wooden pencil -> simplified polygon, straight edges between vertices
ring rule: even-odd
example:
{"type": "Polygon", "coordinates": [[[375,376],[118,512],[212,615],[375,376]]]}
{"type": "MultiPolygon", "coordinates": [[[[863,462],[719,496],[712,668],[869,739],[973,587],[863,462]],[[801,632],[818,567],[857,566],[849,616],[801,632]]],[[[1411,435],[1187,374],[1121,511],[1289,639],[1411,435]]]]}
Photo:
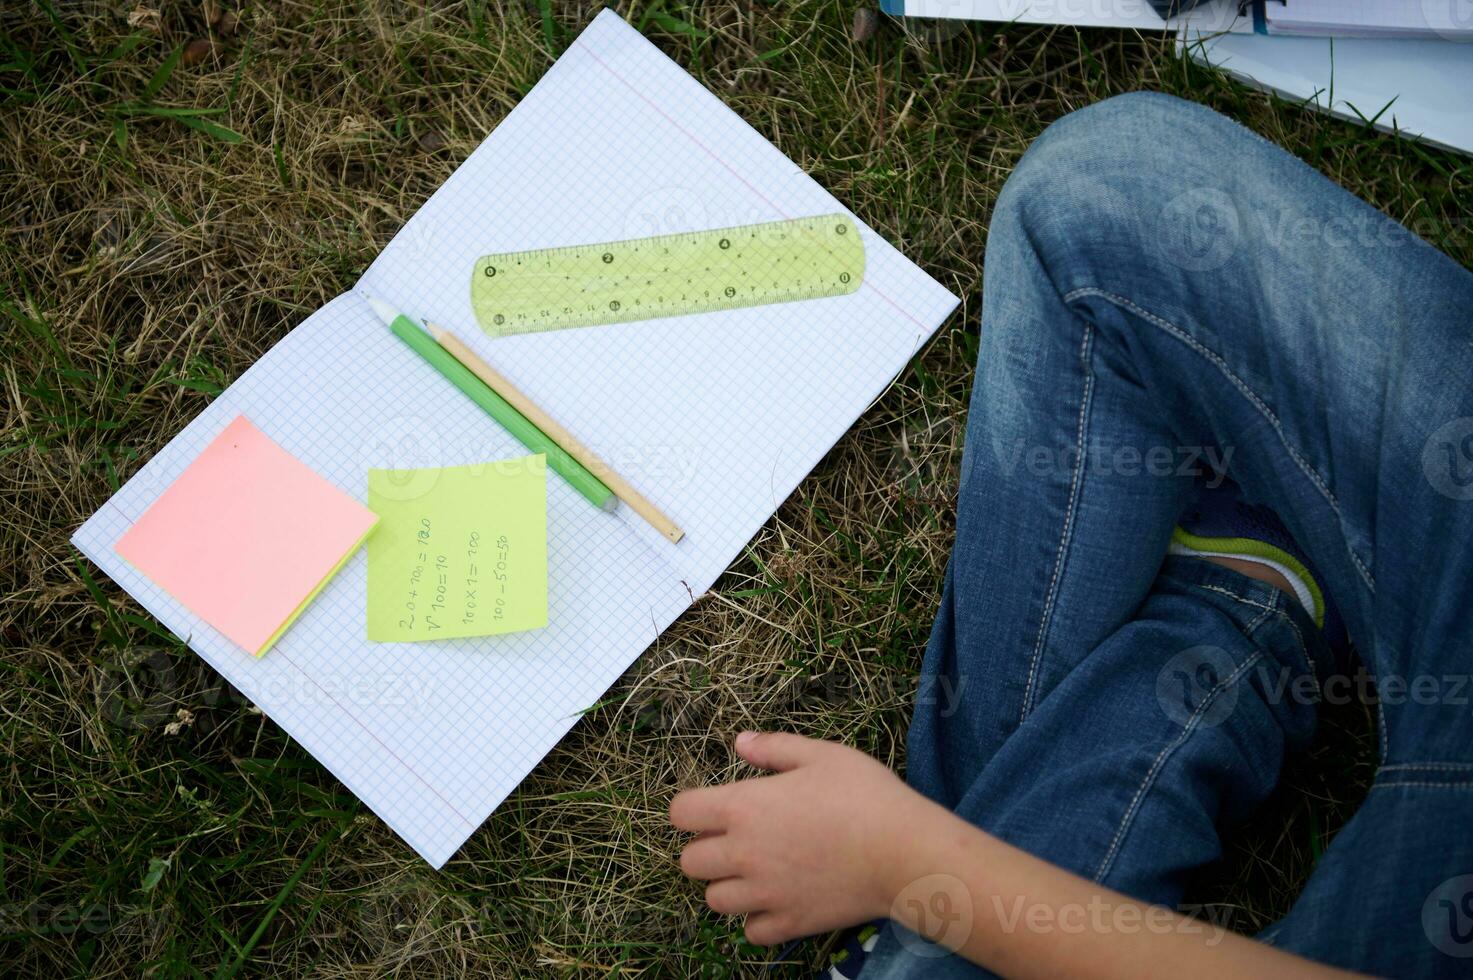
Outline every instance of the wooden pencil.
{"type": "Polygon", "coordinates": [[[684,536],[683,530],[601,459],[453,334],[432,323],[426,323],[426,329],[441,346],[570,455],[590,471],[633,510],[671,542],[679,542],[684,536]]]}

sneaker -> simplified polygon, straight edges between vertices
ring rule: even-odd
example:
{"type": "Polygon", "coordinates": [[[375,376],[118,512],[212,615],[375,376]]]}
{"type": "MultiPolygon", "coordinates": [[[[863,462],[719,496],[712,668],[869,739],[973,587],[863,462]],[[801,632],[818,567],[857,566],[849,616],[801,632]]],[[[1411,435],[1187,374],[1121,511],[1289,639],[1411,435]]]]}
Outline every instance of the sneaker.
{"type": "Polygon", "coordinates": [[[1275,513],[1268,507],[1247,503],[1239,485],[1230,480],[1224,480],[1216,487],[1199,486],[1197,496],[1182,518],[1172,537],[1168,553],[1204,557],[1225,557],[1260,563],[1276,571],[1290,583],[1295,596],[1322,632],[1329,647],[1338,652],[1349,646],[1344,624],[1333,602],[1318,583],[1320,578],[1308,556],[1293,538],[1275,513]]]}

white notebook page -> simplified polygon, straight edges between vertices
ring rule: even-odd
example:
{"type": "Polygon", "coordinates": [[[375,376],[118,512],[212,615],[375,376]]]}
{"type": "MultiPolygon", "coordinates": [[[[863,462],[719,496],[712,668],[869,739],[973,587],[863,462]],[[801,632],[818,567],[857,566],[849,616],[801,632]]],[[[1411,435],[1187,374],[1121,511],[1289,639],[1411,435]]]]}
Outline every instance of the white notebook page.
{"type": "Polygon", "coordinates": [[[1459,16],[1456,11],[1459,0],[1288,0],[1287,4],[1273,0],[1265,5],[1264,14],[1269,32],[1354,37],[1420,37],[1452,39],[1457,36],[1473,36],[1473,26],[1467,15],[1459,16]]]}
{"type": "Polygon", "coordinates": [[[1007,23],[1071,25],[1078,27],[1108,27],[1134,29],[1145,31],[1179,30],[1189,26],[1197,33],[1210,33],[1232,29],[1237,22],[1243,21],[1251,31],[1251,17],[1239,18],[1237,0],[1207,0],[1183,14],[1163,20],[1148,0],[903,0],[903,13],[905,17],[984,20],[1007,23]]]}
{"type": "Polygon", "coordinates": [[[358,285],[308,318],[223,393],[78,531],[73,543],[334,773],[433,866],[441,866],[610,684],[714,580],[782,501],[955,307],[957,299],[860,223],[867,250],[865,284],[848,297],[489,340],[475,326],[468,303],[470,266],[481,254],[834,212],[843,206],[617,16],[606,10],[395,238],[358,285]],[[383,328],[361,296],[373,294],[458,333],[681,524],[687,539],[671,545],[626,508],[609,516],[549,473],[549,627],[524,634],[413,644],[370,643],[365,638],[366,559],[355,555],[264,659],[249,657],[127,565],[112,550],[118,537],[234,415],[245,414],[282,446],[353,497],[365,501],[367,468],[466,464],[518,455],[526,451],[383,328]]]}

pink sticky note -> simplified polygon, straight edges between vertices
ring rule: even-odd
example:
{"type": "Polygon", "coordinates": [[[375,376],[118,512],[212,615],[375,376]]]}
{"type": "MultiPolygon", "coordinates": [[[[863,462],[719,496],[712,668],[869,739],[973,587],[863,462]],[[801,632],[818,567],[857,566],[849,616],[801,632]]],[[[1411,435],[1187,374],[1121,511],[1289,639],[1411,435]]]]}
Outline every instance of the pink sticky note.
{"type": "Polygon", "coordinates": [[[193,612],[250,653],[261,656],[367,536],[377,516],[278,446],[243,416],[238,416],[155,501],[114,546],[119,554],[193,612]]]}

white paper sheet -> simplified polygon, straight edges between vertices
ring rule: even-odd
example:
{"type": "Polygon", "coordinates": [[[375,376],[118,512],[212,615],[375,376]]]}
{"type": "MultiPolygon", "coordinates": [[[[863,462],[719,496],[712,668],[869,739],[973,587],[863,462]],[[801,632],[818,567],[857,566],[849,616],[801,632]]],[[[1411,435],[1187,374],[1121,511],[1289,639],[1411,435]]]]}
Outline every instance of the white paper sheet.
{"type": "MultiPolygon", "coordinates": [[[[1469,22],[1444,4],[1428,3],[1419,8],[1433,32],[1449,39],[1286,37],[1255,34],[1251,16],[1239,16],[1237,0],[1208,0],[1182,15],[1163,22],[1146,0],[882,0],[882,8],[895,16],[958,19],[1176,32],[1179,47],[1196,60],[1216,65],[1245,83],[1354,121],[1378,117],[1376,128],[1414,136],[1467,154],[1473,152],[1473,45],[1468,42],[1469,22]]],[[[1343,0],[1315,0],[1318,10],[1342,9],[1343,0]]],[[[1375,15],[1358,2],[1345,9],[1374,20],[1375,15]]]]}
{"type": "Polygon", "coordinates": [[[1208,0],[1184,14],[1165,21],[1158,15],[1147,0],[883,0],[882,8],[893,15],[911,17],[951,19],[965,19],[1032,24],[1051,24],[1081,27],[1113,27],[1152,31],[1175,31],[1188,23],[1198,32],[1226,31],[1239,19],[1236,0],[1208,0]]]}
{"type": "Polygon", "coordinates": [[[843,206],[611,11],[602,12],[519,105],[399,233],[354,289],[313,314],[248,370],[85,523],[73,543],[331,770],[432,865],[440,867],[612,682],[720,574],[765,520],[952,311],[958,300],[860,222],[868,253],[864,286],[853,295],[790,304],[488,340],[476,328],[468,303],[471,265],[482,254],[833,212],[843,206]],[[525,450],[391,335],[362,298],[373,294],[458,333],[682,525],[687,539],[673,546],[627,510],[603,514],[556,477],[549,475],[549,627],[525,634],[416,644],[370,644],[365,637],[366,562],[361,552],[341,571],[265,658],[255,661],[133,570],[112,551],[118,537],[231,418],[244,413],[279,444],[358,500],[366,499],[366,469],[463,464],[521,455],[525,450]]]}
{"type": "Polygon", "coordinates": [[[1325,38],[1258,35],[1253,33],[1226,33],[1186,44],[1192,57],[1218,67],[1245,82],[1352,121],[1376,120],[1376,129],[1413,136],[1463,153],[1473,153],[1473,44],[1454,41],[1395,38],[1325,38]]]}
{"type": "Polygon", "coordinates": [[[1453,40],[1458,38],[1473,39],[1473,8],[1467,7],[1466,0],[1293,0],[1293,3],[1269,3],[1263,8],[1267,32],[1319,36],[1410,37],[1453,40]]]}

